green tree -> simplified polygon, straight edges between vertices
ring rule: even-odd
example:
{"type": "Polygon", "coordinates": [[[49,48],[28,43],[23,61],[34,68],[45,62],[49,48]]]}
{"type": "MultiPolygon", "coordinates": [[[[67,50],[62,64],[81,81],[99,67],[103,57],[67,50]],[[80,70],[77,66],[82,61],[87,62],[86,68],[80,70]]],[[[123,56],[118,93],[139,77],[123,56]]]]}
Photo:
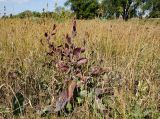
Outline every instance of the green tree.
{"type": "Polygon", "coordinates": [[[33,10],[32,15],[35,17],[41,17],[41,13],[34,11],[33,10]]]}
{"type": "Polygon", "coordinates": [[[122,11],[122,8],[120,6],[120,1],[118,0],[104,0],[102,1],[103,9],[105,10],[103,10],[106,17],[109,18],[113,18],[115,15],[115,17],[119,17],[122,11]]]}
{"type": "Polygon", "coordinates": [[[81,18],[90,19],[96,17],[98,15],[98,11],[99,5],[98,0],[66,0],[68,1],[64,4],[67,6],[69,5],[70,6],[72,11],[74,11],[78,19],[81,18]]]}
{"type": "Polygon", "coordinates": [[[17,17],[22,18],[28,18],[32,16],[33,15],[31,11],[29,10],[25,10],[27,11],[22,12],[17,15],[17,17]]]}
{"type": "Polygon", "coordinates": [[[137,16],[137,9],[142,2],[142,0],[103,0],[103,4],[105,5],[105,9],[107,9],[105,11],[107,16],[109,17],[113,17],[114,16],[119,17],[121,14],[123,18],[126,22],[129,18],[131,18],[137,16]]]}
{"type": "Polygon", "coordinates": [[[159,17],[157,18],[160,18],[160,0],[145,0],[143,1],[144,3],[142,7],[143,12],[145,13],[146,10],[150,11],[149,12],[149,17],[155,18],[159,17]]]}

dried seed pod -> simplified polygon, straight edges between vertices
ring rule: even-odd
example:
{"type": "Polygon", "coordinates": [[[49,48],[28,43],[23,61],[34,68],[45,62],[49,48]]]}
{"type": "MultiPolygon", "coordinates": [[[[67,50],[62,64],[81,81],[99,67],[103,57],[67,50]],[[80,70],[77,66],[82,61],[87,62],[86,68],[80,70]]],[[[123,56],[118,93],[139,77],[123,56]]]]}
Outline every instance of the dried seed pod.
{"type": "Polygon", "coordinates": [[[73,43],[71,42],[71,38],[68,33],[66,36],[67,43],[69,44],[73,43]]]}
{"type": "Polygon", "coordinates": [[[48,37],[48,33],[47,32],[43,35],[46,37],[48,37]]]}
{"type": "Polygon", "coordinates": [[[53,32],[56,28],[56,24],[54,24],[53,27],[53,32]]]}
{"type": "Polygon", "coordinates": [[[51,35],[53,35],[51,36],[56,35],[56,30],[55,32],[56,28],[56,24],[55,25],[54,23],[53,28],[51,35]]]}
{"type": "Polygon", "coordinates": [[[69,49],[69,46],[66,42],[65,44],[65,48],[68,49],[69,49]]]}
{"type": "Polygon", "coordinates": [[[76,26],[76,18],[74,18],[73,23],[72,36],[75,37],[77,33],[76,26]]]}

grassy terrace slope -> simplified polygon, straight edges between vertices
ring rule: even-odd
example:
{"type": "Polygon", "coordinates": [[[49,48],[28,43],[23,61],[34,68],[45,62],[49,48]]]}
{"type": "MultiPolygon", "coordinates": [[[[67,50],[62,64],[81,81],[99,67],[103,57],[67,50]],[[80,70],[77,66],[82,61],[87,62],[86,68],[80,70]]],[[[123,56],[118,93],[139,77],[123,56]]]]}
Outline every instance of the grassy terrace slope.
{"type": "MultiPolygon", "coordinates": [[[[77,20],[77,35],[74,39],[74,43],[82,46],[85,40],[86,44],[85,47],[86,49],[85,56],[96,65],[112,68],[106,77],[112,76],[111,77],[113,81],[111,84],[114,94],[109,96],[107,95],[103,96],[103,104],[108,110],[105,116],[116,119],[155,119],[160,118],[160,43],[160,20],[144,21],[133,20],[126,22],[120,21],[103,21],[95,19],[97,20],[77,20]]],[[[46,52],[48,49],[44,34],[46,32],[50,32],[54,24],[57,24],[57,32],[56,36],[52,37],[51,40],[56,40],[57,45],[61,43],[67,33],[71,33],[72,25],[72,21],[67,21],[63,23],[57,23],[51,20],[41,21],[43,20],[32,20],[9,19],[5,20],[0,20],[0,118],[2,117],[12,118],[12,98],[15,92],[21,91],[25,98],[25,110],[26,114],[24,116],[27,118],[41,118],[34,110],[39,108],[43,108],[52,102],[54,107],[56,98],[54,88],[54,79],[56,79],[55,73],[53,67],[43,67],[44,63],[49,62],[52,57],[46,56],[46,52]],[[43,87],[47,86],[47,92],[43,87]]],[[[100,112],[96,110],[91,111],[88,105],[92,105],[86,97],[84,104],[82,106],[78,107],[70,114],[65,118],[100,118],[101,116],[100,112]]],[[[51,116],[56,118],[56,113],[51,116]]]]}

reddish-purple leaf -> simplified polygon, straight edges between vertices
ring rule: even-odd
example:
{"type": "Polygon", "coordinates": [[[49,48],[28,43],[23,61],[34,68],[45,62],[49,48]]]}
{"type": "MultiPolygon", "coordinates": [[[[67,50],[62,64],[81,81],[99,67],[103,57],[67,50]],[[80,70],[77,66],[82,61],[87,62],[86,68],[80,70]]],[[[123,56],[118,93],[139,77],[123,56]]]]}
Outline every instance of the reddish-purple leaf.
{"type": "Polygon", "coordinates": [[[80,48],[78,47],[73,50],[73,55],[74,55],[79,57],[81,55],[79,54],[85,52],[85,48],[80,48]]]}
{"type": "Polygon", "coordinates": [[[85,48],[81,48],[81,51],[82,53],[85,52],[85,48]]]}
{"type": "Polygon", "coordinates": [[[65,56],[69,56],[70,52],[69,49],[65,49],[63,52],[64,57],[65,56]]]}
{"type": "Polygon", "coordinates": [[[79,57],[81,52],[81,48],[75,48],[73,51],[73,55],[77,56],[78,57],[79,57]]]}
{"type": "Polygon", "coordinates": [[[62,61],[59,61],[56,65],[56,66],[59,70],[63,72],[67,72],[69,70],[69,66],[65,65],[67,64],[62,61]]]}
{"type": "Polygon", "coordinates": [[[88,59],[86,58],[80,58],[77,62],[77,66],[80,66],[88,62],[88,59]]]}
{"type": "Polygon", "coordinates": [[[64,72],[66,72],[70,69],[69,68],[68,66],[62,66],[64,67],[60,67],[60,70],[64,72]]]}

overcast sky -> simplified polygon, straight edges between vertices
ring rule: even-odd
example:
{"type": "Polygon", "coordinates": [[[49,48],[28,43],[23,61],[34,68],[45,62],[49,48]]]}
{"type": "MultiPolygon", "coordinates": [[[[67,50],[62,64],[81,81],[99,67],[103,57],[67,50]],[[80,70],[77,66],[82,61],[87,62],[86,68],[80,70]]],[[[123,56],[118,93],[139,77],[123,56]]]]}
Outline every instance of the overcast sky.
{"type": "Polygon", "coordinates": [[[59,4],[57,5],[59,6],[63,6],[66,0],[0,0],[0,15],[1,17],[4,13],[4,6],[6,6],[7,15],[12,14],[10,13],[15,14],[16,14],[26,10],[38,11],[41,12],[43,8],[47,9],[47,2],[48,4],[48,11],[53,11],[54,9],[55,3],[59,4]]]}

